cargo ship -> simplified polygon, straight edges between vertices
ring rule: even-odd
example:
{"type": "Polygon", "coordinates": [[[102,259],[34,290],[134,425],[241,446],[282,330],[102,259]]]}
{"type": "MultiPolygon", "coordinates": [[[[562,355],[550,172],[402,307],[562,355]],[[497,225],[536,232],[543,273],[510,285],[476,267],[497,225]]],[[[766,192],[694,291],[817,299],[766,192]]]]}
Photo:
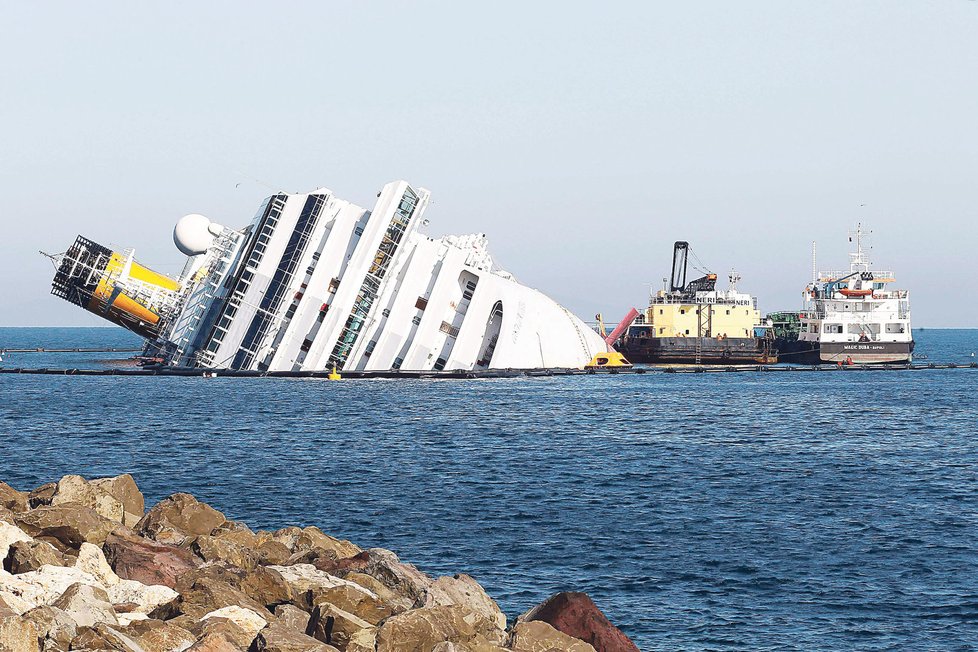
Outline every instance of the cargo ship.
{"type": "Polygon", "coordinates": [[[862,241],[868,235],[858,223],[848,239],[855,244],[855,251],[850,253],[849,271],[813,272],[813,281],[804,290],[805,308],[795,316],[791,313],[779,313],[769,316],[774,324],[776,343],[782,361],[803,364],[864,364],[911,363],[914,344],[912,334],[909,290],[887,288],[896,279],[892,271],[873,270],[862,241]]]}
{"type": "Polygon", "coordinates": [[[383,186],[371,211],[339,198],[327,188],[299,194],[277,193],[265,199],[247,227],[224,227],[197,213],[182,217],[174,227],[174,244],[187,258],[179,278],[171,278],[138,264],[132,251],[117,252],[80,235],[66,252],[53,256],[57,268],[51,293],[147,338],[142,360],[160,365],[253,371],[392,370],[457,370],[555,368],[579,368],[607,349],[604,339],[571,312],[537,290],[524,285],[493,263],[484,234],[431,238],[422,233],[430,192],[397,180],[383,186]]]}
{"type": "Polygon", "coordinates": [[[748,364],[772,364],[778,362],[778,353],[768,328],[761,323],[756,298],[737,289],[740,276],[733,271],[729,276],[728,290],[717,290],[717,275],[706,269],[701,269],[703,276],[687,282],[688,260],[691,251],[688,242],[679,241],[674,244],[672,274],[667,286],[651,295],[648,308],[631,323],[618,343],[619,349],[631,363],[748,364]]]}

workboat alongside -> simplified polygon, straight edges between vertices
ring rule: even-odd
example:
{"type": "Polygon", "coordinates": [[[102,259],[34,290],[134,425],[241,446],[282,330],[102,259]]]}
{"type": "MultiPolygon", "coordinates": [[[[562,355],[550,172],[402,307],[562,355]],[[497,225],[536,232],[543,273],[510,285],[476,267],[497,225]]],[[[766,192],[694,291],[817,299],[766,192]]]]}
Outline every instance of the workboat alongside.
{"type": "Polygon", "coordinates": [[[813,281],[804,291],[805,306],[796,319],[783,313],[772,315],[781,361],[805,364],[870,364],[911,362],[914,343],[912,335],[909,291],[886,287],[895,280],[894,272],[874,270],[863,247],[864,232],[860,224],[850,236],[856,250],[850,254],[849,271],[832,271],[813,274],[813,281]]]}
{"type": "Polygon", "coordinates": [[[755,296],[736,290],[741,277],[733,271],[729,276],[728,290],[716,289],[717,275],[704,269],[703,276],[687,282],[688,257],[691,252],[688,242],[680,241],[674,244],[672,275],[668,286],[652,294],[648,308],[629,325],[617,347],[631,363],[752,364],[769,364],[777,362],[777,352],[765,326],[761,324],[755,296]]]}
{"type": "Polygon", "coordinates": [[[144,358],[160,365],[264,371],[376,370],[459,370],[581,367],[607,348],[603,338],[563,307],[494,265],[484,234],[430,238],[420,232],[430,192],[398,180],[383,187],[372,210],[361,208],[324,189],[302,194],[277,193],[264,201],[247,228],[229,229],[196,214],[181,217],[174,230],[174,242],[187,259],[182,274],[175,280],[136,263],[133,252],[117,252],[80,236],[66,252],[53,257],[57,267],[52,293],[129,329],[147,339],[144,358]]]}

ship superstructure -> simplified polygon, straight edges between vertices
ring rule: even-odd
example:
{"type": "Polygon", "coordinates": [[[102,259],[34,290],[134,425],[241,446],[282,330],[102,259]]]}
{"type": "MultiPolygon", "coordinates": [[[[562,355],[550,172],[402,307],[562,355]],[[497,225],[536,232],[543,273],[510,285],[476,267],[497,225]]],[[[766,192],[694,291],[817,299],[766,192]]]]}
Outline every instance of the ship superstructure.
{"type": "Polygon", "coordinates": [[[702,364],[769,363],[778,361],[770,339],[757,330],[761,330],[756,298],[736,288],[741,276],[735,272],[730,272],[727,290],[716,289],[717,275],[704,269],[703,276],[687,282],[688,257],[691,252],[688,242],[680,241],[674,244],[672,276],[667,286],[651,295],[648,307],[629,327],[621,343],[621,350],[631,362],[670,362],[702,364]]]}
{"type": "Polygon", "coordinates": [[[892,271],[873,270],[862,240],[868,235],[859,223],[849,239],[855,244],[855,251],[850,253],[849,271],[819,272],[804,291],[805,308],[800,314],[797,340],[779,340],[783,361],[811,364],[828,363],[859,364],[911,362],[914,345],[912,334],[909,291],[887,287],[896,280],[892,271]]]}
{"type": "Polygon", "coordinates": [[[142,303],[112,312],[111,307],[134,292],[134,261],[85,239],[60,257],[54,292],[149,338],[146,355],[166,365],[263,371],[344,370],[456,370],[460,369],[581,367],[606,347],[603,339],[569,311],[541,293],[522,284],[493,263],[484,234],[431,238],[419,231],[431,194],[402,180],[384,185],[372,210],[366,210],[323,189],[301,194],[276,193],[263,202],[249,226],[239,230],[221,226],[200,215],[185,215],[174,230],[174,242],[188,258],[180,279],[154,278],[166,300],[142,303]],[[127,275],[108,277],[98,265],[87,264],[93,253],[130,262],[127,275]]]}

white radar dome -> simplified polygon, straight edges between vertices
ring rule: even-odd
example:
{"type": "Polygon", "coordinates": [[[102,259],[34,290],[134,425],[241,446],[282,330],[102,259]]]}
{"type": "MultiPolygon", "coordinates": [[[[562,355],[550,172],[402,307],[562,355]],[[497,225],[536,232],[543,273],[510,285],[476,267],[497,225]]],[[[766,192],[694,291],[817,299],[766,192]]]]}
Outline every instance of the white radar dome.
{"type": "Polygon", "coordinates": [[[214,241],[215,236],[222,231],[222,227],[213,223],[205,216],[198,214],[189,214],[180,218],[174,228],[173,239],[176,246],[185,255],[192,256],[205,253],[214,241]]]}

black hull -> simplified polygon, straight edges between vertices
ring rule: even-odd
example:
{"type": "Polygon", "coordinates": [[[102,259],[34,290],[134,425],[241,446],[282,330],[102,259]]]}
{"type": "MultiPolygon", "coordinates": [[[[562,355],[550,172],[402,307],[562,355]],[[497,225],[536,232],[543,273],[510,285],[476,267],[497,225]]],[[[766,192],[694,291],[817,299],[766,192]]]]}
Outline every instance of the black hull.
{"type": "Polygon", "coordinates": [[[846,363],[850,360],[852,364],[887,364],[911,362],[914,342],[863,342],[841,343],[821,343],[796,340],[785,340],[777,339],[776,344],[781,362],[811,365],[846,363]]]}
{"type": "Polygon", "coordinates": [[[697,356],[697,337],[669,337],[657,338],[631,337],[625,339],[619,349],[631,363],[715,364],[720,365],[751,364],[772,364],[778,361],[777,352],[771,341],[758,338],[727,338],[721,339],[708,337],[700,338],[699,351],[697,356]]]}

